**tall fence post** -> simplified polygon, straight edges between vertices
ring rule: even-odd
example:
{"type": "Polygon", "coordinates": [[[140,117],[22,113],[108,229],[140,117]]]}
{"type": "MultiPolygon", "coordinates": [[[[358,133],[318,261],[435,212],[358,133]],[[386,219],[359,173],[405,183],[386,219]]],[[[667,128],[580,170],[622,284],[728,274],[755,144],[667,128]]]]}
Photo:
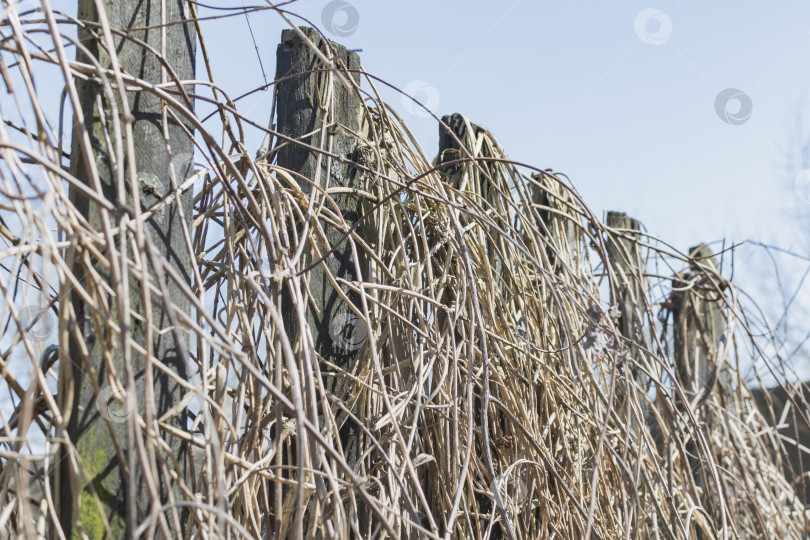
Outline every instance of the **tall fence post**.
{"type": "MultiPolygon", "coordinates": [[[[345,232],[362,218],[365,200],[353,190],[362,190],[366,182],[364,174],[349,163],[360,161],[360,134],[364,108],[359,90],[361,65],[359,56],[340,45],[327,40],[311,27],[284,30],[277,48],[276,85],[276,129],[280,138],[274,151],[277,165],[296,173],[299,187],[308,198],[308,207],[304,212],[310,228],[306,237],[299,238],[307,224],[292,217],[289,228],[293,250],[298,248],[296,239],[307,242],[298,268],[307,268],[322,257],[321,262],[299,278],[305,282],[306,322],[310,329],[315,351],[324,362],[324,369],[335,371],[329,364],[346,371],[352,370],[369,332],[364,321],[353,311],[360,308],[360,295],[338,283],[358,281],[357,265],[367,273],[367,261],[361,246],[357,247],[358,262],[345,232]],[[327,212],[337,216],[336,220],[309,218],[327,212]],[[325,197],[321,192],[329,190],[334,192],[325,197]],[[322,241],[320,231],[311,227],[323,227],[322,241]],[[330,273],[340,290],[330,280],[330,273]],[[324,62],[328,58],[334,67],[324,62]]],[[[286,334],[301,347],[307,346],[300,328],[291,291],[286,284],[281,292],[282,314],[286,334]]],[[[356,449],[361,443],[363,433],[347,419],[339,434],[347,461],[353,465],[358,458],[356,449]]],[[[282,482],[275,482],[273,498],[276,534],[284,534],[283,512],[288,508],[282,482]]],[[[340,394],[341,384],[351,384],[351,378],[325,376],[323,380],[327,390],[340,394]]],[[[304,508],[296,508],[296,534],[300,534],[304,508]]],[[[275,464],[291,466],[284,459],[280,450],[275,464]]],[[[361,513],[361,530],[368,527],[361,513]]],[[[276,427],[276,439],[280,440],[280,427],[276,427]]],[[[277,412],[277,426],[281,418],[277,412]]]]}
{"type": "Polygon", "coordinates": [[[107,526],[113,537],[131,537],[136,527],[153,512],[159,511],[160,531],[182,533],[180,510],[158,511],[172,499],[183,499],[176,485],[187,474],[183,441],[160,428],[159,421],[181,432],[187,430],[184,412],[162,418],[183,396],[182,388],[153,365],[154,358],[186,380],[188,342],[176,324],[176,312],[189,312],[189,300],[167,276],[166,267],[190,284],[191,261],[183,231],[190,227],[192,193],[188,192],[143,223],[143,236],[132,235],[123,224],[134,217],[133,203],[144,212],[173,193],[170,166],[179,185],[191,172],[194,145],[187,133],[192,125],[173,120],[160,97],[145,91],[124,90],[117,82],[105,39],[111,39],[120,70],[153,84],[173,81],[155,54],[136,41],[140,40],[156,51],[164,51],[167,63],[181,80],[194,80],[196,31],[188,20],[186,0],[122,0],[117,3],[79,0],[78,19],[91,22],[78,27],[78,38],[85,48],[77,49],[77,60],[111,70],[106,77],[113,86],[105,88],[97,78],[76,78],[72,99],[75,113],[70,171],[95,191],[94,169],[104,197],[117,211],[107,213],[77,190],[71,190],[71,199],[93,229],[100,232],[120,226],[110,244],[90,248],[77,244],[74,273],[97,302],[96,307],[66,287],[60,317],[60,391],[62,410],[71,411],[66,432],[59,434],[69,441],[61,447],[56,479],[59,520],[67,536],[106,537],[107,526]],[[146,267],[151,282],[165,293],[155,296],[138,273],[111,256],[113,248],[122,257],[146,267]],[[164,439],[166,451],[151,454],[143,447],[159,436],[164,439]],[[118,145],[111,125],[119,123],[124,147],[118,145]],[[146,359],[131,343],[153,353],[146,359]],[[110,284],[114,297],[105,292],[104,283],[110,284]],[[121,328],[120,335],[110,330],[113,323],[121,328]],[[114,32],[105,37],[106,24],[114,32]],[[128,290],[128,297],[122,298],[119,291],[128,290]],[[139,193],[139,199],[133,202],[132,192],[139,193]]]}
{"type": "MultiPolygon", "coordinates": [[[[443,117],[439,128],[439,153],[437,164],[442,167],[438,170],[444,182],[482,206],[487,217],[497,223],[509,212],[498,192],[505,193],[510,189],[503,183],[498,186],[497,168],[504,165],[486,159],[492,157],[493,147],[486,142],[487,130],[482,126],[472,123],[464,114],[455,113],[443,117]],[[444,165],[457,160],[469,160],[470,156],[474,160],[444,165]]],[[[491,417],[487,401],[483,396],[491,392],[496,397],[500,397],[498,387],[488,382],[488,363],[486,343],[475,344],[476,338],[468,337],[471,348],[481,348],[484,363],[482,397],[474,398],[474,423],[479,426],[481,436],[479,449],[493,486],[496,482],[495,471],[497,464],[493,456],[492,430],[505,424],[505,416],[500,412],[495,412],[491,417]]],[[[506,251],[503,239],[497,234],[494,239],[481,235],[481,229],[477,227],[467,232],[460,232],[469,244],[475,243],[482,248],[490,266],[491,277],[488,281],[496,285],[482,292],[487,294],[507,296],[510,289],[504,280],[505,270],[503,255],[506,251]]],[[[492,536],[514,538],[514,526],[497,489],[493,489],[494,501],[480,493],[474,497],[480,510],[496,512],[502,517],[501,524],[493,529],[492,536]]],[[[459,328],[449,328],[451,318],[446,314],[441,314],[438,319],[440,328],[446,326],[458,342],[462,336],[459,328]]],[[[451,208],[450,212],[458,212],[458,221],[454,227],[465,227],[469,224],[484,217],[472,217],[451,208]]],[[[441,302],[446,305],[458,304],[457,290],[446,287],[441,302]]],[[[491,314],[481,313],[484,324],[490,325],[492,316],[500,316],[495,312],[491,314]]]]}
{"type": "Polygon", "coordinates": [[[717,353],[726,324],[722,309],[722,292],[717,290],[717,285],[700,275],[701,267],[712,272],[717,272],[719,268],[711,250],[706,244],[700,244],[689,249],[690,269],[680,273],[673,281],[672,308],[674,327],[674,363],[679,382],[690,400],[696,398],[703,388],[703,395],[713,390],[718,380],[727,392],[729,389],[729,376],[727,367],[718,364],[717,353]]]}
{"type": "MultiPolygon", "coordinates": [[[[277,165],[300,174],[309,181],[298,180],[302,191],[309,196],[313,189],[311,182],[322,189],[333,188],[361,189],[364,184],[363,175],[348,163],[357,159],[358,139],[353,133],[359,133],[363,111],[361,97],[355,89],[346,87],[305,41],[304,36],[340,68],[340,72],[360,86],[360,56],[340,45],[327,41],[312,28],[302,27],[297,30],[284,30],[277,51],[276,87],[277,97],[277,131],[284,137],[277,153],[277,165]],[[338,155],[336,160],[297,143],[338,155]],[[331,91],[327,84],[328,78],[332,78],[331,91]]],[[[341,227],[329,225],[326,220],[320,220],[328,245],[318,245],[319,255],[332,251],[321,264],[311,270],[307,277],[311,296],[307,311],[307,319],[311,329],[316,351],[327,360],[345,368],[355,358],[365,336],[365,328],[328,279],[324,267],[337,279],[354,282],[358,278],[351,246],[341,227]]],[[[345,190],[330,196],[349,228],[361,218],[363,199],[359,196],[345,190]]],[[[289,336],[296,335],[298,324],[292,309],[285,309],[285,325],[289,336]]],[[[323,197],[318,197],[320,203],[312,207],[312,212],[337,211],[331,202],[323,197]]],[[[311,249],[305,249],[304,267],[318,258],[311,249]]],[[[343,291],[354,306],[359,305],[359,295],[351,291],[343,291]]]]}
{"type": "MultiPolygon", "coordinates": [[[[728,407],[731,396],[731,378],[725,359],[721,357],[726,322],[723,312],[723,285],[711,279],[711,275],[718,273],[719,267],[710,248],[703,243],[689,249],[689,268],[678,274],[673,280],[673,291],[670,299],[673,319],[673,339],[674,343],[673,360],[676,377],[700,424],[710,431],[713,423],[720,420],[709,410],[702,411],[702,407],[714,393],[721,399],[721,404],[728,407]]],[[[700,496],[702,503],[711,506],[719,506],[713,511],[720,512],[719,492],[715,497],[707,492],[713,483],[704,461],[701,457],[697,441],[694,437],[682,448],[687,454],[687,460],[694,483],[703,492],[700,496]]],[[[735,488],[724,481],[725,501],[733,500],[735,488]]]]}
{"type": "MultiPolygon", "coordinates": [[[[610,234],[607,246],[608,252],[614,263],[614,269],[618,271],[616,285],[617,296],[614,300],[618,305],[620,314],[619,329],[622,335],[629,340],[645,345],[647,344],[644,322],[644,300],[646,293],[646,279],[643,274],[643,264],[640,247],[637,241],[642,229],[642,222],[622,212],[608,211],[605,224],[610,228],[622,231],[623,236],[610,234]]],[[[630,370],[632,375],[627,379],[637,385],[646,394],[648,379],[637,365],[644,357],[632,346],[627,355],[632,360],[630,370]]],[[[640,398],[641,417],[638,424],[648,422],[650,405],[646,399],[640,398]]],[[[633,427],[638,425],[632,422],[633,427]]]]}
{"type": "MultiPolygon", "coordinates": [[[[620,316],[618,322],[619,330],[622,336],[631,342],[638,343],[650,349],[644,324],[647,286],[641,250],[638,240],[643,227],[641,222],[623,212],[609,211],[606,217],[606,225],[617,232],[608,235],[607,250],[612,262],[611,268],[615,273],[615,291],[617,296],[610,301],[618,307],[620,316]]],[[[617,403],[625,402],[625,406],[628,411],[628,438],[630,447],[636,447],[638,461],[642,461],[642,442],[639,437],[648,426],[654,434],[659,432],[658,424],[651,413],[651,405],[646,395],[650,378],[642,371],[641,364],[650,367],[650,363],[645,361],[645,355],[636,347],[630,346],[626,356],[629,361],[624,364],[630,373],[626,375],[627,385],[635,385],[639,403],[639,417],[630,414],[632,404],[625,401],[632,396],[632,392],[625,393],[617,386],[617,403]]],[[[647,516],[640,516],[657,526],[659,516],[656,509],[652,508],[647,516]]]]}

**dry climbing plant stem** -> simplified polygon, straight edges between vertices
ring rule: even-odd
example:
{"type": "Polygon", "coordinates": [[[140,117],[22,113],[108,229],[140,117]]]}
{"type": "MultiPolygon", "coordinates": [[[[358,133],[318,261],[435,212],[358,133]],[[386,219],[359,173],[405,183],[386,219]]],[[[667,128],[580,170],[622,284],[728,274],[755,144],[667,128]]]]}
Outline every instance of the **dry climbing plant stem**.
{"type": "MultiPolygon", "coordinates": [[[[752,303],[727,280],[733,252],[715,249],[714,259],[681,252],[625,221],[601,223],[563,176],[510,160],[491,132],[460,114],[436,119],[442,147],[426,152],[380,94],[392,85],[362,70],[356,58],[312,29],[296,28],[295,3],[214,9],[202,4],[152,0],[154,21],[128,31],[115,12],[84,19],[54,10],[45,0],[41,24],[3,3],[0,75],[5,89],[0,130],[0,290],[6,310],[0,311],[0,392],[8,398],[0,409],[0,530],[21,537],[126,531],[146,537],[514,537],[735,537],[806,537],[805,478],[792,468],[788,443],[775,428],[784,405],[758,409],[740,366],[782,373],[788,362],[752,303]],[[278,21],[309,62],[305,69],[277,73],[272,109],[248,115],[209,53],[205,30],[227,18],[249,16],[253,27],[278,21]],[[91,434],[127,488],[114,496],[82,441],[91,434]],[[196,36],[201,80],[174,60],[180,31],[196,36]],[[291,109],[287,90],[315,81],[298,103],[314,121],[293,131],[282,125],[291,109]],[[328,323],[343,312],[366,338],[335,348],[328,323]],[[64,86],[61,114],[46,101],[46,69],[64,86]],[[139,124],[137,103],[153,113],[151,128],[139,124]],[[149,58],[150,73],[139,72],[130,55],[149,58]],[[345,99],[354,103],[351,122],[339,111],[345,99]],[[13,367],[22,363],[34,376],[25,379],[13,367]],[[51,334],[41,329],[50,317],[57,328],[51,334]],[[182,4],[186,23],[173,25],[182,4]]],[[[807,427],[802,388],[784,391],[785,420],[807,427]]]]}

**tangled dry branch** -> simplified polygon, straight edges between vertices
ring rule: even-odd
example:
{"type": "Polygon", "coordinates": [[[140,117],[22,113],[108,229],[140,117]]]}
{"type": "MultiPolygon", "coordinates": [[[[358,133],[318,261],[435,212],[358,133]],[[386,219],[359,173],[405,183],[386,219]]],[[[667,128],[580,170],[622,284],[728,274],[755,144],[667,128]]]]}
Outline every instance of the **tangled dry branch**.
{"type": "MultiPolygon", "coordinates": [[[[1,354],[0,529],[12,537],[102,535],[115,529],[116,504],[102,488],[112,469],[125,480],[131,534],[198,537],[582,538],[798,538],[806,536],[805,478],[787,463],[786,442],[762,415],[740,373],[740,364],[767,360],[776,373],[785,360],[774,351],[757,317],[742,307],[741,292],[722,277],[715,257],[700,250],[683,255],[634,226],[603,225],[563,176],[511,161],[490,132],[459,114],[444,118],[439,127],[448,144],[431,160],[376,89],[386,83],[364,72],[352,71],[317,33],[300,30],[317,48],[322,121],[301,141],[242,113],[216,80],[180,81],[168,69],[161,84],[118,69],[112,37],[147,47],[120,30],[55,11],[43,0],[34,18],[4,1],[0,63],[5,85],[0,124],[0,292],[3,298],[1,354]],[[167,148],[169,123],[194,132],[194,168],[165,170],[171,189],[164,191],[126,157],[137,153],[137,134],[125,112],[137,95],[157,101],[164,111],[156,132],[167,148]],[[320,271],[348,309],[328,325],[331,341],[345,353],[338,362],[320,352],[309,312],[319,306],[313,272],[320,271]],[[111,198],[96,145],[81,145],[77,82],[98,88],[92,136],[122,161],[105,165],[125,188],[111,198]],[[182,209],[189,196],[194,199],[175,225],[184,256],[165,254],[149,221],[182,209]],[[320,170],[308,177],[278,162],[282,151],[305,140],[320,170]],[[98,423],[107,461],[98,462],[71,424],[77,418],[98,423]],[[344,91],[363,104],[356,129],[336,120],[335,99],[344,91]],[[354,280],[337,275],[327,262],[339,245],[353,254],[354,280]],[[58,107],[42,103],[37,89],[46,73],[65,89],[58,107]],[[76,47],[106,49],[107,62],[67,58],[76,47]],[[243,126],[262,128],[267,136],[259,148],[250,147],[243,126]],[[358,215],[348,221],[340,207],[347,196],[360,203],[358,215]],[[86,391],[71,385],[77,368],[92,382],[86,391]],[[175,401],[162,403],[160,380],[169,381],[175,401]],[[174,360],[156,343],[172,334],[174,360]],[[335,152],[340,138],[353,141],[353,154],[335,152]],[[351,188],[339,182],[335,169],[354,175],[351,188]],[[137,477],[151,497],[133,497],[137,477]],[[189,261],[184,275],[172,257],[189,261]]],[[[804,393],[795,392],[791,419],[808,424],[804,393]]],[[[211,75],[204,40],[200,37],[197,52],[211,75]]],[[[252,7],[290,19],[286,10],[264,6],[252,7]]],[[[187,19],[199,19],[198,6],[189,1],[187,19]]]]}

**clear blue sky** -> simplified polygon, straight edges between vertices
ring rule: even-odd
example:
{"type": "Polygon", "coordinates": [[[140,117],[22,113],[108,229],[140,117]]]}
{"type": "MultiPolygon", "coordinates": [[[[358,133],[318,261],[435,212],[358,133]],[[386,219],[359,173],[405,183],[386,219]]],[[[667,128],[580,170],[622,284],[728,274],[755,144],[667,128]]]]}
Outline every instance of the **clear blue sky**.
{"type": "MultiPolygon", "coordinates": [[[[364,68],[401,88],[418,88],[417,80],[432,86],[415,94],[418,99],[438,98],[437,114],[462,112],[491,130],[513,159],[567,173],[595,211],[624,210],[643,220],[650,232],[684,249],[701,241],[751,238],[770,241],[791,226],[789,210],[796,207],[797,198],[784,169],[790,132],[802,99],[808,97],[808,67],[810,63],[810,2],[795,0],[777,2],[665,1],[653,5],[636,1],[545,2],[526,0],[498,2],[349,0],[333,19],[333,33],[323,21],[324,0],[299,0],[287,8],[310,19],[336,41],[360,50],[364,68]],[[723,122],[715,111],[716,96],[726,88],[737,88],[750,97],[753,108],[749,119],[738,126],[723,122]],[[652,18],[637,31],[639,13],[651,7],[660,11],[652,18]]],[[[268,78],[273,77],[276,45],[284,22],[270,12],[250,17],[259,55],[255,54],[244,16],[235,18],[207,37],[215,53],[216,75],[235,96],[262,83],[259,54],[268,78]]],[[[409,113],[397,95],[387,91],[385,97],[402,112],[430,157],[436,152],[437,132],[436,120],[409,113]]],[[[268,91],[239,106],[262,122],[269,111],[271,96],[268,91]]],[[[740,104],[732,100],[727,111],[734,115],[740,104]]],[[[240,1],[219,3],[240,7],[240,1]]]]}

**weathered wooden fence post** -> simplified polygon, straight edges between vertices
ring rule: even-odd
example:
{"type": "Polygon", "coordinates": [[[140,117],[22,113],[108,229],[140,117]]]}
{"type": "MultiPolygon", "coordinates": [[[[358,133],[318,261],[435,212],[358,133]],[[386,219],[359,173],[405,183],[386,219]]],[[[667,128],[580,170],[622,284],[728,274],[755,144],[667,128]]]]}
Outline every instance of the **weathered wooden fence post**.
{"type": "Polygon", "coordinates": [[[780,384],[769,388],[761,387],[751,389],[753,403],[744,401],[738,405],[737,410],[743,413],[742,422],[748,422],[755,406],[765,421],[785,438],[785,458],[782,468],[786,478],[795,485],[801,501],[807,506],[810,501],[810,480],[806,474],[810,469],[810,461],[802,448],[810,448],[810,425],[808,419],[810,396],[807,382],[801,382],[794,386],[788,383],[780,384]],[[781,417],[786,409],[789,411],[786,417],[781,417]]]}
{"type": "MultiPolygon", "coordinates": [[[[618,233],[608,235],[607,252],[613,263],[611,267],[615,272],[615,286],[616,298],[611,299],[612,305],[618,305],[619,313],[618,328],[622,336],[628,340],[650,349],[644,322],[647,285],[640,245],[638,241],[642,228],[642,223],[623,212],[609,211],[606,217],[606,225],[618,233]]],[[[622,347],[618,348],[620,354],[626,350],[628,361],[624,363],[627,383],[636,387],[635,393],[638,397],[640,417],[631,414],[632,404],[627,401],[634,392],[624,392],[622,387],[617,387],[617,406],[622,405],[627,412],[628,442],[629,447],[635,447],[637,459],[642,462],[642,442],[638,437],[648,426],[655,434],[659,433],[659,428],[651,413],[651,408],[646,394],[648,390],[649,378],[638,365],[643,362],[649,366],[639,349],[631,345],[626,349],[622,347]]],[[[654,508],[645,516],[638,516],[657,525],[659,516],[654,508]]]]}
{"type": "MultiPolygon", "coordinates": [[[[360,294],[340,285],[340,291],[330,279],[356,282],[358,277],[357,264],[366,273],[367,265],[361,246],[356,249],[360,261],[355,259],[350,241],[345,236],[346,227],[351,227],[362,218],[364,199],[354,191],[365,186],[365,175],[349,164],[360,159],[359,144],[363,106],[359,90],[361,64],[357,54],[325,39],[311,27],[283,30],[277,50],[276,83],[276,130],[280,136],[275,152],[276,164],[301,176],[296,178],[303,193],[309,196],[303,223],[296,217],[290,217],[291,250],[298,250],[297,240],[306,242],[297,272],[322,258],[321,262],[300,277],[305,283],[306,320],[311,332],[315,351],[324,362],[323,369],[334,372],[332,365],[349,372],[360,353],[368,333],[365,323],[353,310],[360,307],[360,294]],[[327,198],[320,192],[334,190],[327,198]],[[299,238],[308,226],[307,236],[299,238]],[[333,67],[323,61],[329,59],[333,67]]],[[[291,290],[286,282],[281,293],[282,313],[286,333],[298,349],[308,346],[300,329],[291,290]]],[[[351,465],[358,458],[356,451],[363,434],[348,420],[341,428],[340,437],[347,460],[351,465]]],[[[283,531],[284,494],[282,482],[277,482],[274,487],[273,503],[276,531],[283,531]]],[[[350,384],[351,378],[323,377],[328,391],[337,392],[342,383],[350,384]]],[[[276,464],[289,466],[278,452],[276,464]]]]}
{"type": "MultiPolygon", "coordinates": [[[[183,534],[179,509],[166,512],[162,507],[180,496],[170,470],[182,481],[186,472],[184,444],[160,428],[158,421],[183,396],[180,386],[129,344],[133,341],[185,380],[188,342],[176,324],[176,312],[187,312],[190,305],[175,283],[166,277],[166,266],[190,284],[190,254],[182,231],[191,224],[191,195],[190,191],[143,223],[143,239],[124,229],[112,236],[112,245],[76,246],[74,273],[100,304],[94,307],[65,285],[60,323],[60,389],[63,411],[71,411],[66,431],[56,434],[70,441],[60,449],[55,495],[61,525],[68,536],[130,538],[141,521],[158,515],[163,533],[183,534]],[[127,271],[118,257],[142,263],[154,285],[167,294],[154,295],[131,265],[127,271]],[[167,451],[154,451],[154,439],[163,437],[167,451]],[[109,297],[100,282],[107,282],[114,295],[109,297]],[[115,293],[128,289],[128,299],[115,293]],[[110,321],[122,329],[114,334],[110,321]]],[[[181,81],[194,79],[196,35],[193,23],[181,23],[187,18],[186,0],[79,0],[77,17],[90,23],[78,28],[78,37],[93,59],[77,48],[77,60],[109,70],[106,78],[112,85],[105,88],[97,78],[75,80],[75,92],[69,92],[75,113],[70,171],[94,190],[98,180],[104,198],[117,209],[109,213],[75,190],[70,197],[92,228],[100,233],[131,222],[134,216],[132,191],[139,192],[142,213],[172,194],[171,165],[178,184],[190,174],[194,146],[184,127],[170,117],[161,98],[147,91],[128,91],[119,85],[107,43],[115,48],[118,67],[123,72],[155,84],[173,80],[155,55],[128,38],[138,39],[164,54],[167,62],[181,81]],[[112,124],[120,124],[122,144],[117,143],[112,124]],[[112,31],[124,31],[127,37],[105,30],[107,24],[112,31]]],[[[185,414],[180,413],[160,422],[181,431],[186,431],[185,414]]]]}
{"type": "Polygon", "coordinates": [[[726,323],[722,308],[723,293],[717,290],[718,285],[706,280],[700,274],[700,267],[716,272],[719,268],[709,247],[704,244],[700,244],[689,249],[691,271],[687,270],[681,273],[673,280],[672,307],[674,326],[674,363],[679,381],[690,400],[695,399],[705,385],[705,392],[711,392],[718,380],[727,392],[729,388],[728,368],[723,365],[717,365],[724,360],[717,357],[721,338],[726,328],[726,323]]]}
{"type": "MultiPolygon", "coordinates": [[[[347,162],[357,159],[358,138],[352,134],[359,133],[362,116],[362,101],[358,92],[345,86],[304,40],[304,36],[337,65],[341,66],[344,77],[349,77],[359,86],[361,69],[359,56],[340,45],[326,41],[313,28],[284,29],[277,51],[276,85],[277,99],[277,131],[286,138],[277,152],[277,164],[301,175],[309,181],[299,181],[302,191],[310,195],[315,183],[320,189],[335,188],[360,189],[364,184],[364,176],[347,162]],[[335,159],[297,143],[338,155],[335,159]],[[332,81],[331,87],[326,83],[330,77],[332,81]]],[[[330,225],[327,220],[319,220],[329,246],[318,245],[319,255],[332,251],[321,264],[311,270],[307,277],[311,296],[307,310],[307,319],[312,331],[315,349],[323,358],[340,366],[347,366],[355,357],[365,338],[365,327],[326,277],[324,266],[336,278],[354,282],[358,278],[351,247],[340,224],[330,225]]],[[[344,190],[331,196],[348,226],[352,226],[362,215],[362,197],[344,190]]],[[[284,309],[285,325],[291,337],[296,336],[297,322],[293,309],[284,309]]],[[[336,208],[324,197],[318,196],[319,203],[311,207],[313,213],[327,211],[334,213],[336,208]]],[[[317,259],[312,249],[305,249],[304,267],[317,259]]],[[[359,305],[358,295],[351,291],[343,291],[353,304],[359,305]]]]}
{"type": "MultiPolygon", "coordinates": [[[[712,394],[723,393],[721,402],[728,406],[731,394],[731,377],[724,357],[724,334],[727,322],[723,313],[723,284],[712,280],[710,274],[719,270],[711,249],[704,243],[689,249],[690,267],[673,278],[673,291],[670,299],[674,326],[673,331],[674,344],[673,359],[676,377],[699,422],[709,432],[717,419],[710,410],[698,413],[712,394]]],[[[706,492],[713,483],[695,438],[684,446],[695,485],[703,491],[701,495],[702,503],[711,506],[719,505],[718,496],[711,495],[706,492]]],[[[726,501],[733,497],[734,488],[724,481],[726,501]]],[[[719,507],[713,510],[719,513],[719,507]]]]}
{"type": "MultiPolygon", "coordinates": [[[[483,208],[483,215],[501,225],[499,221],[510,214],[503,202],[504,198],[497,192],[506,193],[509,189],[504,182],[500,185],[492,182],[500,182],[501,176],[497,174],[500,164],[490,160],[494,147],[488,144],[484,127],[473,123],[463,114],[456,113],[442,117],[439,129],[439,147],[438,166],[458,160],[469,160],[463,163],[455,163],[439,169],[439,173],[447,184],[463,193],[483,208]]],[[[488,383],[488,353],[485,341],[468,336],[472,350],[480,348],[484,365],[481,396],[474,398],[474,422],[480,429],[480,445],[477,450],[483,457],[493,487],[494,501],[483,495],[476,495],[475,499],[480,509],[498,513],[502,519],[501,524],[493,529],[492,538],[515,538],[512,519],[508,514],[498,490],[493,455],[492,430],[494,426],[502,427],[506,420],[500,411],[489,417],[490,407],[485,396],[492,392],[496,398],[500,397],[497,386],[488,383]]],[[[483,221],[484,216],[474,217],[450,208],[450,212],[458,212],[458,219],[451,235],[459,234],[459,240],[468,246],[461,251],[460,261],[447,260],[446,264],[463,264],[464,252],[472,245],[482,248],[482,254],[488,261],[489,281],[495,284],[487,289],[477,290],[477,294],[508,295],[508,286],[504,279],[505,269],[503,255],[506,251],[504,239],[496,234],[494,238],[482,234],[483,225],[462,233],[463,228],[476,221],[483,221]]],[[[445,328],[459,342],[463,336],[459,328],[450,328],[450,317],[446,314],[438,314],[439,328],[445,328]]],[[[457,289],[446,287],[440,302],[445,305],[452,305],[460,302],[457,289]]],[[[490,314],[481,312],[482,324],[492,325],[492,317],[502,315],[494,312],[490,314]]],[[[441,251],[437,251],[437,259],[442,260],[441,251]]],[[[471,285],[467,294],[474,294],[471,285]]]]}
{"type": "MultiPolygon", "coordinates": [[[[614,268],[618,271],[616,286],[617,298],[612,300],[618,304],[620,314],[619,329],[622,335],[629,340],[645,345],[647,344],[644,323],[644,300],[646,293],[646,279],[643,274],[643,266],[640,247],[636,240],[642,228],[641,222],[623,212],[609,211],[606,218],[606,225],[613,229],[622,230],[627,237],[609,235],[608,252],[615,264],[614,268]]],[[[646,393],[648,379],[639,368],[634,366],[644,357],[631,347],[627,354],[632,361],[628,381],[632,381],[642,393],[646,393]]],[[[643,425],[649,418],[649,402],[640,396],[641,417],[638,423],[643,425]]],[[[634,422],[631,426],[638,426],[634,422]]]]}

